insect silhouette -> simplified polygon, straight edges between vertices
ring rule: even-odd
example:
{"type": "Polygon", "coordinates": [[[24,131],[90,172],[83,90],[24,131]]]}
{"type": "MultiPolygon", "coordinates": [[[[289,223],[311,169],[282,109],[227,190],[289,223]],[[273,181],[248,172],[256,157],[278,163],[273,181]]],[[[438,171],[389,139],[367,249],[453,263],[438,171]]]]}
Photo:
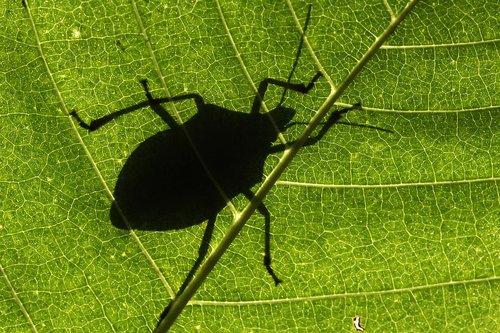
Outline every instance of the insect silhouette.
{"type": "MultiPolygon", "coordinates": [[[[154,230],[173,230],[185,228],[208,221],[198,251],[198,257],[176,295],[181,294],[191,280],[207,254],[217,215],[232,199],[241,194],[250,200],[253,196],[251,188],[262,181],[266,159],[271,154],[284,151],[288,145],[275,143],[280,133],[293,126],[291,122],[296,111],[283,105],[287,91],[307,94],[322,76],[321,72],[315,73],[308,83],[290,83],[299,58],[303,42],[302,37],[288,81],[268,78],[259,83],[250,112],[233,111],[205,101],[201,95],[193,93],[169,97],[155,98],[150,91],[147,79],[140,81],[147,100],[86,123],[74,110],[70,113],[80,126],[91,132],[128,113],[149,107],[170,127],[143,141],[130,155],[119,174],[114,190],[114,201],[110,209],[110,220],[115,227],[123,229],[154,230]],[[187,100],[194,101],[197,111],[195,115],[181,125],[163,107],[163,103],[173,103],[187,100]],[[275,108],[266,113],[261,113],[260,109],[269,85],[274,85],[284,89],[281,101],[275,108]]],[[[257,209],[264,218],[265,226],[264,265],[276,286],[282,281],[275,273],[272,267],[270,237],[271,215],[263,202],[257,209]]],[[[360,104],[355,104],[350,108],[333,111],[315,136],[308,139],[304,145],[312,145],[322,138],[327,132],[344,114],[353,109],[360,108],[360,104]]],[[[310,12],[310,8],[303,31],[307,28],[310,12]]],[[[167,306],[160,319],[169,311],[167,306]]]]}
{"type": "MultiPolygon", "coordinates": [[[[269,83],[304,94],[311,90],[321,75],[318,71],[308,84],[292,83],[268,78],[261,82],[250,113],[238,112],[207,103],[197,93],[164,98],[152,98],[146,79],[141,82],[147,96],[147,101],[109,115],[86,124],[74,110],[71,114],[83,128],[93,132],[117,117],[148,105],[164,119],[169,118],[168,123],[173,123],[161,103],[193,99],[199,111],[181,126],[175,126],[152,136],[139,145],[128,158],[119,175],[114,190],[115,201],[109,211],[112,224],[120,229],[161,230],[182,229],[208,220],[203,245],[210,239],[216,216],[227,204],[229,200],[241,194],[251,199],[253,195],[250,189],[262,180],[264,165],[267,155],[285,150],[284,144],[272,145],[278,138],[278,133],[285,130],[296,113],[293,109],[279,106],[267,113],[259,113],[261,102],[269,83]]],[[[266,230],[264,265],[276,284],[282,281],[274,274],[271,266],[270,243],[270,214],[262,203],[258,210],[265,218],[266,230]]],[[[333,112],[318,134],[307,141],[307,145],[316,143],[348,109],[333,112]]],[[[200,250],[200,256],[204,256],[205,250],[200,250]]]]}
{"type": "MultiPolygon", "coordinates": [[[[260,82],[249,112],[233,111],[205,101],[201,95],[194,93],[158,98],[153,97],[146,79],[140,81],[147,100],[86,123],[74,110],[70,113],[79,125],[90,132],[95,131],[117,118],[137,110],[149,108],[170,127],[143,141],[130,155],[120,172],[114,190],[114,200],[110,209],[110,220],[115,227],[123,229],[154,230],[158,231],[182,229],[208,221],[198,251],[198,257],[176,295],[181,294],[192,279],[207,254],[217,215],[232,199],[241,194],[250,200],[254,197],[251,188],[262,181],[266,159],[271,154],[284,151],[288,144],[275,144],[280,134],[291,126],[296,111],[284,106],[286,91],[307,94],[322,76],[321,72],[315,73],[307,83],[292,83],[291,79],[299,58],[303,43],[301,39],[293,67],[287,80],[267,78],[260,82]],[[181,125],[167,112],[162,104],[192,100],[197,108],[196,114],[181,125]],[[284,88],[281,100],[275,108],[266,113],[260,112],[269,84],[284,88]]],[[[262,202],[257,208],[265,223],[264,266],[276,285],[282,282],[272,268],[270,238],[271,214],[262,202]]],[[[311,145],[322,139],[331,127],[341,119],[344,114],[351,110],[361,108],[357,102],[350,108],[333,111],[314,137],[308,138],[304,145],[311,145]]],[[[160,322],[169,311],[169,304],[160,316],[160,322]]],[[[303,32],[304,36],[308,24],[311,6],[309,10],[303,32]]],[[[350,124],[356,126],[381,129],[373,126],[350,124]]]]}
{"type": "MultiPolygon", "coordinates": [[[[287,81],[267,78],[260,82],[249,113],[234,111],[206,102],[200,94],[192,93],[170,97],[154,98],[150,91],[147,79],[140,81],[147,100],[87,123],[74,110],[70,113],[80,126],[91,132],[97,130],[119,117],[134,111],[148,107],[158,115],[169,127],[142,142],[130,155],[119,174],[114,190],[114,201],[110,209],[110,220],[115,227],[123,229],[154,230],[160,231],[181,229],[208,221],[198,251],[198,257],[176,295],[181,294],[191,280],[207,254],[217,214],[235,197],[242,194],[249,200],[253,198],[252,187],[262,181],[266,159],[271,154],[284,151],[288,145],[276,144],[279,134],[291,126],[295,110],[283,106],[287,90],[306,95],[322,76],[321,72],[315,73],[308,83],[291,83],[291,78],[300,55],[303,39],[301,40],[293,67],[287,81]],[[163,103],[172,103],[193,100],[198,110],[195,115],[180,126],[164,107],[163,103]],[[269,84],[284,88],[282,99],[275,108],[263,114],[260,110],[269,84]]],[[[276,286],[282,281],[275,273],[271,265],[270,214],[263,202],[257,209],[264,218],[265,226],[264,265],[276,286]]],[[[360,108],[360,104],[355,104],[350,108],[333,111],[315,136],[308,139],[304,145],[312,145],[322,138],[327,132],[344,114],[353,109],[360,108]]],[[[305,33],[309,17],[308,13],[304,30],[305,33]]],[[[161,317],[167,313],[168,306],[161,317]]],[[[364,125],[355,126],[372,127],[364,125]]]]}
{"type": "MultiPolygon", "coordinates": [[[[208,221],[198,253],[198,258],[180,289],[180,293],[191,279],[207,253],[217,214],[236,196],[242,194],[250,199],[254,196],[250,189],[262,180],[264,166],[267,156],[285,149],[285,144],[273,145],[279,133],[285,131],[295,114],[295,110],[282,106],[287,90],[305,94],[311,90],[322,74],[318,71],[307,84],[290,82],[299,58],[303,43],[302,37],[288,81],[267,78],[260,82],[249,113],[233,111],[204,101],[201,95],[193,93],[170,97],[154,98],[150,92],[147,79],[140,81],[147,100],[92,121],[87,125],[73,109],[71,113],[80,126],[91,132],[125,114],[147,107],[153,110],[170,128],[160,132],[147,139],[134,150],[122,168],[114,189],[114,201],[110,210],[110,218],[113,225],[122,229],[157,230],[169,230],[180,229],[208,221]],[[161,104],[178,102],[191,99],[197,107],[197,113],[180,126],[161,104]],[[259,113],[269,84],[284,88],[282,99],[277,107],[267,113],[259,113]]],[[[270,232],[270,213],[262,203],[257,209],[265,218],[264,266],[276,285],[281,282],[271,267],[270,232]]],[[[310,138],[306,144],[312,144],[319,140],[347,109],[333,112],[316,137],[310,138]]],[[[308,24],[311,7],[309,8],[304,29],[304,34],[308,24]]]]}

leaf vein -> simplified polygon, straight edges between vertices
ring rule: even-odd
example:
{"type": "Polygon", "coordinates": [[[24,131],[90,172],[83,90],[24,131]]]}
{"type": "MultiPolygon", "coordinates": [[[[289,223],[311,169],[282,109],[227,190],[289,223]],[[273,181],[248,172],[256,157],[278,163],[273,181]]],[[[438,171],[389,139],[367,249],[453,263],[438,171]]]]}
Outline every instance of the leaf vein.
{"type": "Polygon", "coordinates": [[[459,47],[466,46],[494,44],[500,42],[500,39],[493,39],[489,40],[477,41],[472,42],[450,43],[422,45],[385,45],[380,48],[383,49],[388,50],[395,49],[417,49],[436,48],[440,48],[459,47]]]}
{"type": "Polygon", "coordinates": [[[0,275],[2,275],[6,281],[7,287],[10,291],[15,301],[19,307],[24,316],[28,322],[33,332],[38,332],[38,331],[31,318],[31,317],[24,306],[21,300],[18,296],[15,290],[5,272],[2,265],[0,263],[0,275]]]}
{"type": "Polygon", "coordinates": [[[353,298],[386,295],[402,293],[412,293],[417,291],[428,290],[434,288],[441,288],[462,285],[466,286],[468,285],[482,283],[492,283],[497,282],[500,278],[496,276],[491,277],[469,280],[443,282],[426,285],[422,285],[413,287],[402,288],[391,290],[383,290],[363,292],[351,292],[339,294],[318,295],[292,298],[271,299],[263,300],[241,301],[207,301],[195,300],[188,303],[191,306],[209,305],[214,306],[235,306],[250,305],[273,304],[285,303],[308,302],[320,301],[325,300],[353,298]]]}
{"type": "Polygon", "coordinates": [[[423,182],[407,183],[393,184],[365,184],[367,185],[359,184],[336,184],[316,183],[300,182],[280,180],[276,182],[276,185],[288,186],[307,187],[324,188],[349,189],[354,189],[358,188],[360,189],[383,188],[400,188],[409,187],[432,186],[437,186],[457,184],[484,183],[484,182],[499,181],[500,178],[496,177],[492,177],[490,178],[473,179],[465,180],[455,180],[443,181],[423,182]]]}

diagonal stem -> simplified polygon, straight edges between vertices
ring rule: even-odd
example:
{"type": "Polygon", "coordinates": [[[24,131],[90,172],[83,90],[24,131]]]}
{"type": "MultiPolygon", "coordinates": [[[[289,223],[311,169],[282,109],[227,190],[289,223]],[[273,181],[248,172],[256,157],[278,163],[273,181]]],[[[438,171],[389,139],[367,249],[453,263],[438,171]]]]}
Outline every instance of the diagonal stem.
{"type": "Polygon", "coordinates": [[[247,221],[253,213],[260,205],[264,197],[270,190],[310,135],[320,123],[322,119],[349,85],[397,27],[416,5],[419,0],[411,0],[399,15],[393,18],[390,24],[385,30],[375,41],[336,90],[333,90],[297,141],[285,151],[277,166],[271,172],[250,202],[241,213],[236,216],[224,237],[208,257],[200,268],[198,273],[180,296],[174,300],[168,313],[158,326],[154,333],[166,332],[173,324],[175,320],[203,282],[221,257],[236,237],[247,221]]]}

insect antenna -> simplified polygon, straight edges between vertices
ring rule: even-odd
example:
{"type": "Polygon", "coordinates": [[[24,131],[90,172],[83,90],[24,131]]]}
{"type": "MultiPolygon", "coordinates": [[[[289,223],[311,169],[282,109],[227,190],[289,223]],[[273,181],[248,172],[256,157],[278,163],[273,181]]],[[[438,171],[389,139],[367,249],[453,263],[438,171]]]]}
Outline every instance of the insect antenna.
{"type": "MultiPolygon", "coordinates": [[[[292,76],[293,76],[295,69],[297,66],[301,53],[303,47],[304,39],[309,22],[312,7],[311,3],[308,7],[308,11],[307,13],[305,22],[304,27],[302,31],[300,40],[299,44],[293,65],[287,80],[287,83],[290,84],[292,76]]],[[[278,105],[279,108],[284,102],[288,88],[286,85],[281,98],[281,99],[278,105]]]]}

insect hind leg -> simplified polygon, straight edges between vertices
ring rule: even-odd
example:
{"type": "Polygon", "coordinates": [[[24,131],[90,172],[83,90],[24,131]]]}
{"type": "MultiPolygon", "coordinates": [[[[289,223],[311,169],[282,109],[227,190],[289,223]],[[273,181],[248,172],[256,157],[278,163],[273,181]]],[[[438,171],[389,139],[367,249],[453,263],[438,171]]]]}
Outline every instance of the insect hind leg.
{"type": "MultiPolygon", "coordinates": [[[[265,246],[264,261],[264,265],[268,273],[272,278],[276,286],[283,281],[275,274],[271,264],[272,261],[271,256],[270,240],[271,236],[270,228],[271,226],[271,219],[269,211],[262,202],[256,209],[264,216],[265,220],[265,246]]],[[[254,195],[251,191],[246,191],[242,193],[250,200],[252,199],[254,195]]]]}

